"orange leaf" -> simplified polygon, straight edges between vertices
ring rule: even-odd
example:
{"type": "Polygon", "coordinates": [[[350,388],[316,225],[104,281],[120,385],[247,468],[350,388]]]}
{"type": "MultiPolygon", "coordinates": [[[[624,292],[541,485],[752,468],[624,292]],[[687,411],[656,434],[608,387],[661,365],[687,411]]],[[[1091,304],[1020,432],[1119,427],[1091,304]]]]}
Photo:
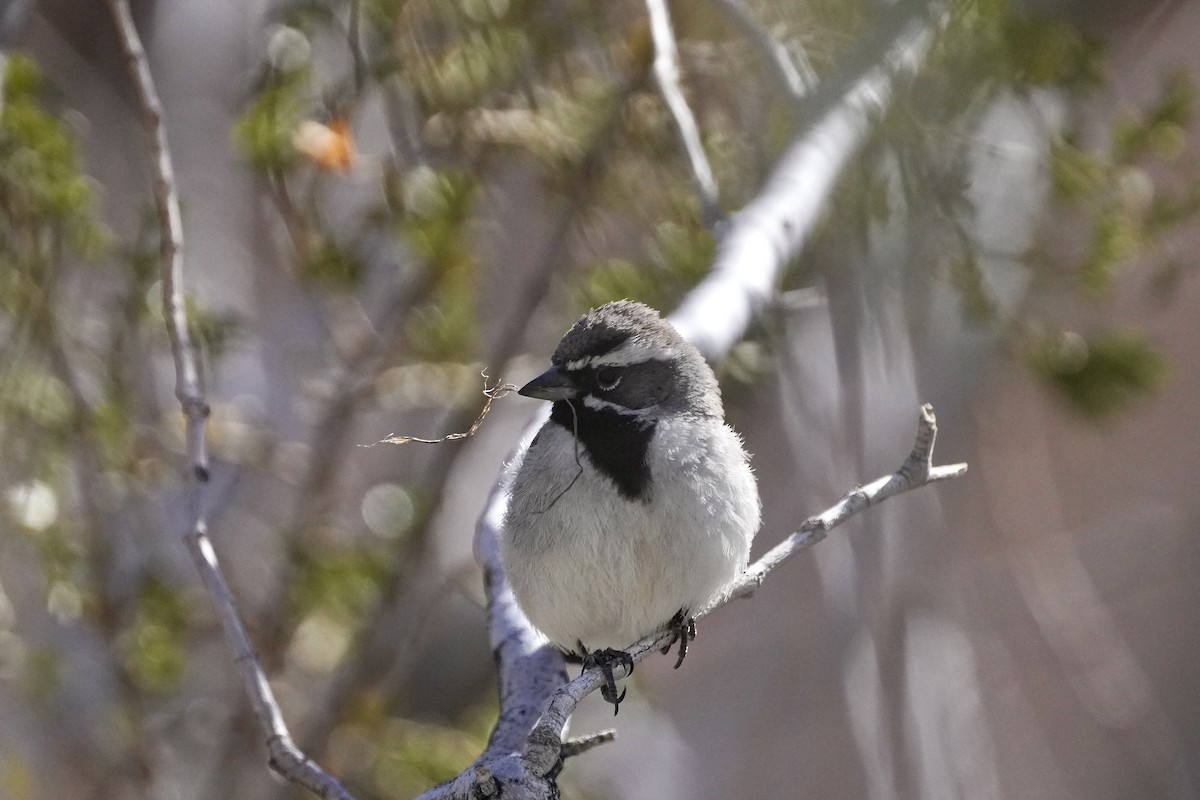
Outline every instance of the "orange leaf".
{"type": "Polygon", "coordinates": [[[332,119],[328,125],[312,120],[305,120],[298,125],[293,137],[293,146],[302,154],[322,168],[341,173],[345,172],[352,166],[355,156],[353,136],[348,122],[343,119],[332,119]]]}

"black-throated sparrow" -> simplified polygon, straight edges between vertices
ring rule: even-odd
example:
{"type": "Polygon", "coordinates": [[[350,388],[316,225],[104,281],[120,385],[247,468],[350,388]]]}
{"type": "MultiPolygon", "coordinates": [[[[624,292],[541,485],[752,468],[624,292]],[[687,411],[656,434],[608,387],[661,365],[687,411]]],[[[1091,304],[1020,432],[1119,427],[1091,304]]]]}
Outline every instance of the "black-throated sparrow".
{"type": "Polygon", "coordinates": [[[738,435],[725,423],[718,382],[702,356],[648,305],[620,300],[589,311],[564,335],[552,358],[552,367],[519,390],[524,395],[553,402],[551,415],[528,448],[512,480],[502,539],[502,559],[517,601],[531,622],[564,652],[601,667],[607,679],[601,694],[618,709],[625,692],[617,696],[612,667],[623,662],[630,671],[633,663],[624,649],[645,636],[670,627],[679,643],[678,668],[695,633],[691,612],[700,610],[742,571],[760,520],[760,503],[754,478],[738,435]]]}

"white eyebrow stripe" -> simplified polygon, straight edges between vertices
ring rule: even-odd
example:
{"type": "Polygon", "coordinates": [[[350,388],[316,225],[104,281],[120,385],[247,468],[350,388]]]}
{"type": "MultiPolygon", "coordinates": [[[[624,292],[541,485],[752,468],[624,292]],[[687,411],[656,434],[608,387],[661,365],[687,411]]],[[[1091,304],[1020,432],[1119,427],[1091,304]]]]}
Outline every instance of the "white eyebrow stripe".
{"type": "Polygon", "coordinates": [[[679,355],[675,349],[632,339],[611,352],[598,356],[590,356],[566,362],[567,370],[575,370],[590,366],[597,367],[609,366],[619,367],[652,361],[671,361],[679,355]]]}
{"type": "Polygon", "coordinates": [[[571,360],[566,362],[565,367],[568,371],[578,370],[587,367],[591,362],[593,357],[589,356],[579,359],[571,360]]]}
{"type": "Polygon", "coordinates": [[[627,417],[633,417],[645,419],[652,415],[645,413],[648,409],[630,409],[624,406],[589,395],[584,395],[581,400],[585,406],[593,410],[610,410],[627,417]]]}

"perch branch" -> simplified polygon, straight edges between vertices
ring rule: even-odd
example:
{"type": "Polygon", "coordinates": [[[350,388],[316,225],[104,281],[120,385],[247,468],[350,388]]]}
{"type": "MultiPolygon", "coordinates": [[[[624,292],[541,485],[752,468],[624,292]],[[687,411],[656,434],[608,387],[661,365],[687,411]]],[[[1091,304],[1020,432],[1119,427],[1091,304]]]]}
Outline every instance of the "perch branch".
{"type": "MultiPolygon", "coordinates": [[[[746,570],[743,574],[712,607],[714,609],[730,600],[748,596],[760,585],[768,573],[790,556],[823,540],[829,531],[843,523],[852,516],[895,495],[932,483],[956,478],[967,472],[967,464],[963,463],[936,467],[932,466],[932,454],[936,436],[936,420],[931,406],[927,404],[921,407],[917,437],[913,449],[904,463],[896,472],[863,487],[857,487],[849,492],[835,505],[821,514],[806,521],[799,529],[769,551],[746,570]]],[[[712,608],[701,613],[707,614],[712,608]]]]}
{"type": "Polygon", "coordinates": [[[705,222],[711,229],[723,217],[718,204],[718,190],[715,178],[704,151],[696,121],[681,89],[678,52],[666,0],[645,0],[655,49],[653,67],[656,81],[680,136],[691,170],[705,222]]]}
{"type": "Polygon", "coordinates": [[[162,109],[148,61],[126,0],[106,0],[139,102],[147,137],[161,241],[161,276],[164,317],[173,356],[176,378],[175,393],[186,419],[186,450],[190,474],[189,530],[184,538],[205,587],[213,603],[243,678],[256,717],[265,733],[270,766],[283,777],[312,791],[322,798],[354,799],[337,781],[305,757],[292,742],[281,713],[251,645],[207,534],[207,524],[202,506],[202,494],[209,475],[205,434],[209,408],[204,398],[199,361],[190,336],[183,291],[183,233],[178,195],[162,109]]]}
{"type": "MultiPolygon", "coordinates": [[[[807,520],[801,527],[747,568],[733,586],[694,616],[699,620],[733,600],[748,597],[761,585],[768,574],[789,557],[818,543],[833,529],[857,514],[893,496],[933,483],[958,477],[968,470],[964,463],[938,467],[931,465],[936,435],[936,421],[932,407],[927,404],[921,407],[915,444],[905,462],[893,473],[864,486],[852,489],[837,503],[822,513],[807,520]]],[[[555,695],[530,736],[530,744],[525,756],[534,771],[549,772],[560,757],[560,741],[566,722],[580,701],[603,684],[605,678],[597,668],[584,672],[555,695]]],[[[627,650],[634,663],[671,642],[671,634],[665,630],[640,641],[627,650]]],[[[625,667],[618,667],[613,673],[622,674],[625,667]]]]}

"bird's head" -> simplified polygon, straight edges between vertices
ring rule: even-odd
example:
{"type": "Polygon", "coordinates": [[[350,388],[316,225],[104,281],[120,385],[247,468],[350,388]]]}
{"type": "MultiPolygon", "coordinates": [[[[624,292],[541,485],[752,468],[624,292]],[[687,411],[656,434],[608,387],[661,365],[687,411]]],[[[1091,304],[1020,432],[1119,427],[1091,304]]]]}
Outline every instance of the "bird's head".
{"type": "Polygon", "coordinates": [[[723,417],[719,388],[712,371],[699,352],[651,307],[624,299],[606,304],[584,314],[562,338],[551,360],[552,367],[519,390],[522,395],[550,401],[578,401],[593,409],[609,408],[620,413],[643,418],[654,418],[681,413],[723,417]]]}

